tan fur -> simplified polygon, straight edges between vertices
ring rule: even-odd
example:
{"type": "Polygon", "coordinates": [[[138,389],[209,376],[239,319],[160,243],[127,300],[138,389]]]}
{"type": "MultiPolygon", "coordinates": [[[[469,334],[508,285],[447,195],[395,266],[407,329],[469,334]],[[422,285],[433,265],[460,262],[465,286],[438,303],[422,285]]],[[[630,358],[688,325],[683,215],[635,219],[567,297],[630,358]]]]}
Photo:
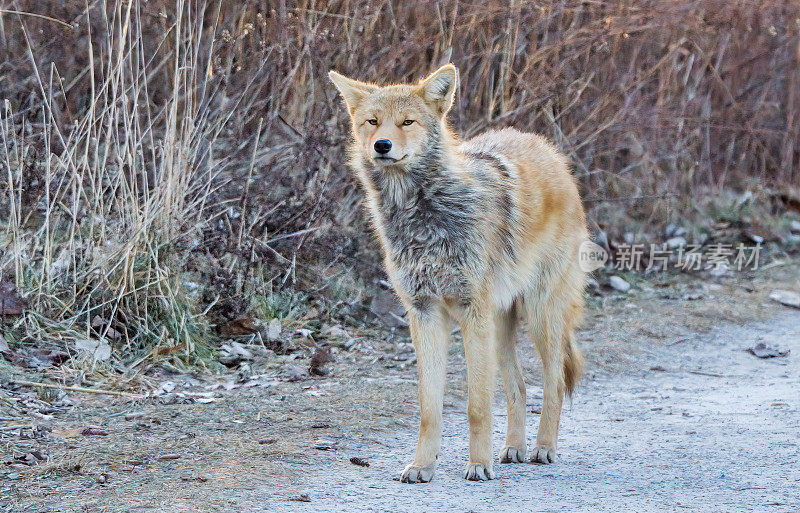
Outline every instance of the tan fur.
{"type": "Polygon", "coordinates": [[[350,161],[364,189],[367,203],[383,252],[389,278],[409,313],[411,332],[417,354],[421,416],[419,440],[413,462],[402,473],[403,482],[429,481],[433,475],[440,446],[447,340],[451,321],[461,324],[468,372],[470,460],[464,477],[477,480],[492,479],[491,404],[497,368],[502,378],[508,407],[508,432],[500,458],[501,462],[522,461],[526,455],[525,428],[526,390],[515,348],[520,316],[526,321],[543,364],[543,407],[532,461],[546,464],[555,460],[560,414],[564,395],[573,393],[584,363],[573,336],[582,313],[585,276],[578,265],[578,246],[588,238],[582,204],[565,156],[542,137],[509,129],[491,131],[461,143],[443,120],[453,101],[457,80],[456,68],[448,64],[418,84],[381,87],[352,80],[333,72],[329,75],[347,102],[354,130],[350,161]],[[373,145],[380,139],[391,140],[392,151],[382,159],[373,145]]]}

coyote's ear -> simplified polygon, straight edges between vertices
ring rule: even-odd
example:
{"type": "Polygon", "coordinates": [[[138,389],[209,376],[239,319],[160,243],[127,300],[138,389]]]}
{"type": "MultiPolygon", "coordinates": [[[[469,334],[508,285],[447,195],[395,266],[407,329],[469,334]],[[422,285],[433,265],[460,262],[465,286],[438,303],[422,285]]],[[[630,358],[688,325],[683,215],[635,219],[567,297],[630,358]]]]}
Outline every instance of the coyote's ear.
{"type": "Polygon", "coordinates": [[[457,70],[453,64],[448,64],[438,69],[432,74],[420,82],[416,90],[418,94],[442,116],[451,108],[458,80],[458,75],[457,70]]]}
{"type": "Polygon", "coordinates": [[[378,89],[378,87],[373,85],[357,81],[346,77],[330,69],[328,76],[337,88],[345,100],[351,115],[366,96],[378,89]]]}

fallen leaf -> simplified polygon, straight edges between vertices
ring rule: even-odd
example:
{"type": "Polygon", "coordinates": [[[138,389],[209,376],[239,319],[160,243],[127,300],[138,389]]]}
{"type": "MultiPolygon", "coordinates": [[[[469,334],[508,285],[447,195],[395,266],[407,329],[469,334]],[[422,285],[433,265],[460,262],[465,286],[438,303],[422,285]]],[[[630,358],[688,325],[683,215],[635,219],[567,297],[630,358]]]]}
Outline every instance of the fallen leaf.
{"type": "Polygon", "coordinates": [[[233,336],[253,334],[260,330],[260,324],[254,317],[241,317],[231,321],[219,328],[220,333],[227,336],[233,336]]]}
{"type": "Polygon", "coordinates": [[[21,315],[27,306],[27,302],[18,294],[16,287],[12,283],[4,281],[0,281],[0,316],[12,316],[21,315]]]}
{"type": "Polygon", "coordinates": [[[208,481],[208,477],[201,475],[183,475],[185,476],[181,476],[181,480],[184,481],[193,481],[204,482],[208,481]]]}
{"type": "Polygon", "coordinates": [[[111,347],[107,342],[99,340],[89,339],[83,340],[75,340],[75,349],[80,352],[84,352],[89,354],[97,361],[105,361],[111,358],[111,347]]]}
{"type": "Polygon", "coordinates": [[[52,435],[61,438],[73,438],[81,435],[83,428],[81,427],[73,427],[71,428],[54,428],[51,432],[52,435]]]}
{"type": "Polygon", "coordinates": [[[95,425],[88,425],[81,428],[80,434],[84,436],[107,436],[109,433],[104,427],[95,425]]]}
{"type": "Polygon", "coordinates": [[[334,360],[328,348],[316,348],[312,356],[309,369],[309,373],[312,375],[321,376],[327,375],[329,371],[323,368],[326,364],[334,361],[334,360]]]}
{"type": "Polygon", "coordinates": [[[16,365],[24,368],[35,369],[45,368],[58,365],[70,358],[67,353],[56,350],[52,351],[35,348],[23,348],[17,351],[12,351],[8,353],[8,357],[11,362],[16,365]]]}

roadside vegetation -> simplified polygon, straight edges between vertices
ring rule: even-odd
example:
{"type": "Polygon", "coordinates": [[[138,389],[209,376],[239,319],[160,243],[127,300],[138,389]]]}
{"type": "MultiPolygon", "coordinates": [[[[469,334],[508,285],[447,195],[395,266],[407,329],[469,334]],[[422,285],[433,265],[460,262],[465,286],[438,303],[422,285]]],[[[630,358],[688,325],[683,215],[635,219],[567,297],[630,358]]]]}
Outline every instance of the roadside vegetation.
{"type": "Polygon", "coordinates": [[[404,324],[382,281],[381,265],[361,211],[360,194],[345,168],[346,113],[325,76],[331,67],[357,78],[382,82],[416,80],[446,61],[457,64],[462,78],[451,122],[465,138],[490,128],[512,126],[545,134],[570,156],[583,192],[594,235],[613,254],[624,242],[660,243],[674,237],[678,227],[687,242],[764,242],[766,262],[797,250],[800,234],[800,5],[790,1],[727,2],[706,0],[627,2],[361,2],[149,1],[52,2],[27,0],[0,3],[0,251],[3,365],[40,371],[80,384],[86,370],[108,376],[133,376],[156,366],[173,370],[218,369],[238,362],[231,341],[255,343],[272,351],[314,350],[318,342],[344,329],[354,332],[404,324]]]}

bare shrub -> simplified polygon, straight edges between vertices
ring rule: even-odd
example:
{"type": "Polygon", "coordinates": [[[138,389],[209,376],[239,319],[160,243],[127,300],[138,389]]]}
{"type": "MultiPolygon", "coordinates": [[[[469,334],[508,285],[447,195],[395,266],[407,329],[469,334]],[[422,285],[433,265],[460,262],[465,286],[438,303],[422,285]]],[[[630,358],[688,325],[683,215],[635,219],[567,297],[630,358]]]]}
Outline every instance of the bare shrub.
{"type": "Polygon", "coordinates": [[[545,133],[572,157],[592,218],[602,226],[635,223],[656,226],[692,212],[701,196],[723,191],[783,189],[800,186],[798,78],[800,71],[800,4],[787,0],[697,0],[626,2],[467,2],[149,1],[57,2],[26,0],[3,4],[0,31],[0,135],[0,213],[3,219],[2,268],[32,300],[32,308],[18,327],[26,340],[120,336],[114,342],[136,361],[165,345],[190,356],[207,331],[206,309],[216,318],[234,318],[257,304],[263,315],[282,315],[293,309],[292,291],[304,290],[303,299],[332,307],[381,273],[359,211],[359,194],[343,165],[348,126],[346,114],[325,76],[329,68],[379,83],[415,80],[448,60],[460,67],[461,84],[451,121],[466,138],[488,128],[508,126],[545,133]]]}

